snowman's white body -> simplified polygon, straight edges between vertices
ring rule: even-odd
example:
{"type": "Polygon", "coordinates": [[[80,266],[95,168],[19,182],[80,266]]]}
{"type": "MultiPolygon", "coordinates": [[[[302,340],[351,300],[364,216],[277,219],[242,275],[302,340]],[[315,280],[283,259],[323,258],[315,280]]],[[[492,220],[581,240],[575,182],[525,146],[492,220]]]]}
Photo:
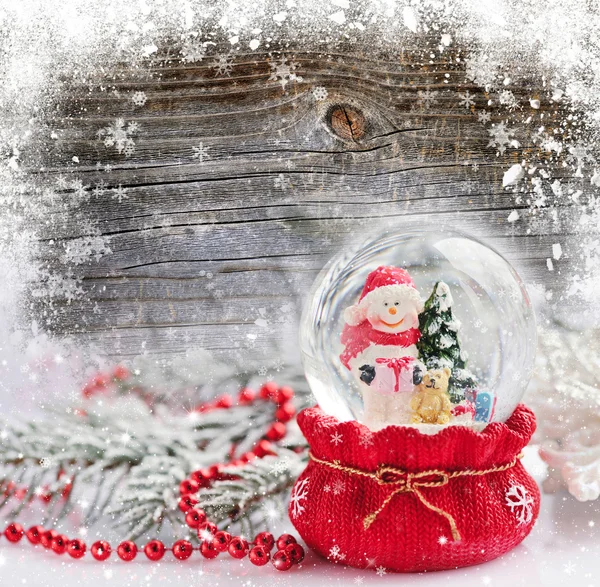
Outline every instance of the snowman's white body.
{"type": "Polygon", "coordinates": [[[378,430],[390,424],[408,424],[410,420],[410,409],[409,404],[414,390],[413,379],[413,371],[414,361],[409,369],[401,371],[398,382],[399,390],[394,392],[396,384],[396,375],[393,369],[385,364],[378,363],[376,359],[398,359],[406,357],[416,358],[418,354],[417,348],[414,344],[407,347],[392,345],[384,345],[372,344],[349,361],[349,365],[363,395],[364,413],[365,424],[372,430],[378,430]],[[375,377],[370,386],[360,379],[362,372],[359,368],[365,365],[369,365],[375,367],[375,377]]]}

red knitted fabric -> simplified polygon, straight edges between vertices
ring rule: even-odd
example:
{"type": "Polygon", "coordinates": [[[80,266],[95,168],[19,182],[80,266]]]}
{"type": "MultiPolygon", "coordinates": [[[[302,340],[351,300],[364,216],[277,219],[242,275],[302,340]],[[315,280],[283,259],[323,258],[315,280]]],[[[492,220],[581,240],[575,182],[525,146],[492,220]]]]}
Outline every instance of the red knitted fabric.
{"type": "MultiPolygon", "coordinates": [[[[496,558],[519,544],[531,530],[539,511],[540,493],[535,482],[518,459],[515,465],[503,471],[455,477],[439,487],[419,487],[418,491],[434,507],[444,511],[452,518],[460,535],[460,540],[453,539],[449,519],[425,506],[415,493],[405,492],[394,495],[365,530],[364,519],[378,509],[393,490],[392,486],[379,483],[373,478],[342,470],[311,460],[294,487],[289,512],[291,520],[309,547],[332,561],[360,568],[370,567],[402,572],[442,570],[476,564],[496,558]]],[[[526,406],[520,404],[506,423],[491,423],[480,433],[459,425],[447,427],[434,435],[424,435],[414,428],[393,425],[375,433],[356,421],[341,422],[316,408],[306,409],[298,415],[298,422],[310,446],[312,455],[335,466],[375,473],[382,464],[415,474],[433,469],[448,472],[492,469],[512,463],[535,431],[535,416],[526,406]]]]}

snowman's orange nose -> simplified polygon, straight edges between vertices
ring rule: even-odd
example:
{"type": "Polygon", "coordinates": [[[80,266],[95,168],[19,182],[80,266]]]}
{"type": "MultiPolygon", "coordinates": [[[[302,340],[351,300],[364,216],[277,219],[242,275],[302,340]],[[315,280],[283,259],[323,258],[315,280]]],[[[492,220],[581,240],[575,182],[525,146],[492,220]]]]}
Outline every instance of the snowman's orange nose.
{"type": "Polygon", "coordinates": [[[390,307],[389,309],[389,313],[392,315],[394,315],[398,312],[397,311],[395,307],[390,307]]]}

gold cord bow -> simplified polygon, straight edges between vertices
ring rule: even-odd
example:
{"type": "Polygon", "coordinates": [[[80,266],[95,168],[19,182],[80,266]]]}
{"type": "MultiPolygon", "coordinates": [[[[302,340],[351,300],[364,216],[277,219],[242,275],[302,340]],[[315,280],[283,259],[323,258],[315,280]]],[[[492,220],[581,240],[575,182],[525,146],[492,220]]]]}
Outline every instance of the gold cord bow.
{"type": "Polygon", "coordinates": [[[309,458],[315,462],[336,470],[349,474],[363,476],[374,480],[380,485],[389,486],[393,488],[376,511],[369,514],[363,520],[364,530],[368,529],[381,512],[398,493],[413,493],[424,506],[442,516],[449,522],[453,539],[458,542],[462,538],[452,515],[428,501],[423,494],[420,489],[426,487],[440,487],[446,485],[451,479],[464,476],[477,476],[504,471],[514,466],[522,455],[520,454],[507,464],[483,470],[472,470],[468,469],[450,472],[435,469],[412,473],[395,467],[384,465],[379,466],[376,473],[342,465],[338,460],[330,461],[319,459],[309,452],[309,458]]]}

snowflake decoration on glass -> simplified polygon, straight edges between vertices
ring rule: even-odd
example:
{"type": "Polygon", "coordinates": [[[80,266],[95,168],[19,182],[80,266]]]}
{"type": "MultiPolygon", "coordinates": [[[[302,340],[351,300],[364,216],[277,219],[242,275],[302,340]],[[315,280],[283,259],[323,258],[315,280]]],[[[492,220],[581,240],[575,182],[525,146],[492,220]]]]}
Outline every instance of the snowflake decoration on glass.
{"type": "Polygon", "coordinates": [[[499,153],[502,154],[506,151],[506,146],[511,143],[509,135],[513,133],[507,129],[505,124],[506,123],[502,122],[497,124],[492,125],[492,127],[488,129],[488,132],[492,138],[490,140],[487,146],[492,146],[496,147],[499,153]]]}
{"type": "Polygon", "coordinates": [[[193,158],[198,159],[201,163],[210,158],[208,154],[210,147],[206,146],[201,141],[198,146],[193,146],[193,158]]]}
{"type": "Polygon", "coordinates": [[[313,98],[317,101],[324,101],[328,96],[328,92],[326,88],[322,86],[318,86],[312,89],[312,94],[313,98]]]}
{"type": "Polygon", "coordinates": [[[233,67],[233,59],[231,55],[219,55],[216,59],[213,64],[213,68],[215,71],[215,77],[221,76],[225,76],[230,77],[233,67]]]}
{"type": "Polygon", "coordinates": [[[387,574],[386,568],[382,566],[378,566],[376,570],[377,575],[381,577],[387,574]]]}
{"type": "Polygon", "coordinates": [[[336,446],[337,446],[342,443],[343,439],[343,436],[338,432],[337,432],[331,435],[331,442],[336,446]]]}
{"type": "Polygon", "coordinates": [[[460,101],[460,105],[468,109],[472,106],[476,105],[475,104],[473,97],[468,90],[464,92],[466,93],[460,93],[458,94],[460,101]]]}
{"type": "Polygon", "coordinates": [[[101,139],[106,147],[114,147],[119,154],[124,154],[128,157],[134,153],[135,149],[135,143],[131,135],[136,134],[139,130],[139,125],[134,122],[126,123],[123,118],[117,118],[113,123],[99,130],[97,133],[98,138],[101,139]]]}
{"type": "Polygon", "coordinates": [[[268,79],[271,81],[279,81],[284,92],[287,84],[292,81],[300,82],[303,78],[296,73],[296,71],[298,64],[292,61],[289,62],[285,56],[281,58],[279,63],[275,60],[270,63],[271,73],[268,79]]]}
{"type": "Polygon", "coordinates": [[[533,514],[533,499],[523,485],[514,485],[510,487],[505,496],[506,504],[516,516],[519,524],[527,524],[532,520],[533,514]]]}
{"type": "Polygon", "coordinates": [[[329,553],[328,558],[335,562],[341,561],[345,559],[346,555],[342,553],[340,548],[339,545],[335,545],[330,549],[329,553]]]}
{"type": "Polygon", "coordinates": [[[117,199],[120,205],[124,199],[128,199],[127,192],[127,188],[125,188],[121,185],[120,184],[117,188],[113,188],[112,191],[113,192],[112,199],[117,199]]]}
{"type": "Polygon", "coordinates": [[[203,60],[206,55],[207,49],[206,45],[195,38],[187,38],[181,46],[180,52],[183,61],[187,63],[195,63],[203,60]]]}
{"type": "Polygon", "coordinates": [[[355,576],[354,583],[356,585],[362,585],[364,582],[364,577],[362,576],[357,576],[356,578],[355,576]]]}
{"type": "Polygon", "coordinates": [[[309,483],[309,479],[305,478],[294,486],[294,488],[290,497],[291,511],[292,518],[296,518],[302,514],[305,510],[304,502],[307,500],[309,483]]]}
{"type": "Polygon", "coordinates": [[[477,112],[477,115],[478,121],[484,124],[489,123],[491,120],[491,114],[488,112],[484,110],[477,112]]]}
{"type": "Polygon", "coordinates": [[[141,91],[135,91],[131,96],[131,101],[137,106],[142,106],[146,103],[147,99],[145,92],[141,91]]]}
{"type": "Polygon", "coordinates": [[[437,102],[437,98],[438,92],[427,89],[427,90],[423,91],[419,90],[417,94],[418,98],[417,103],[423,108],[428,109],[437,102]]]}

